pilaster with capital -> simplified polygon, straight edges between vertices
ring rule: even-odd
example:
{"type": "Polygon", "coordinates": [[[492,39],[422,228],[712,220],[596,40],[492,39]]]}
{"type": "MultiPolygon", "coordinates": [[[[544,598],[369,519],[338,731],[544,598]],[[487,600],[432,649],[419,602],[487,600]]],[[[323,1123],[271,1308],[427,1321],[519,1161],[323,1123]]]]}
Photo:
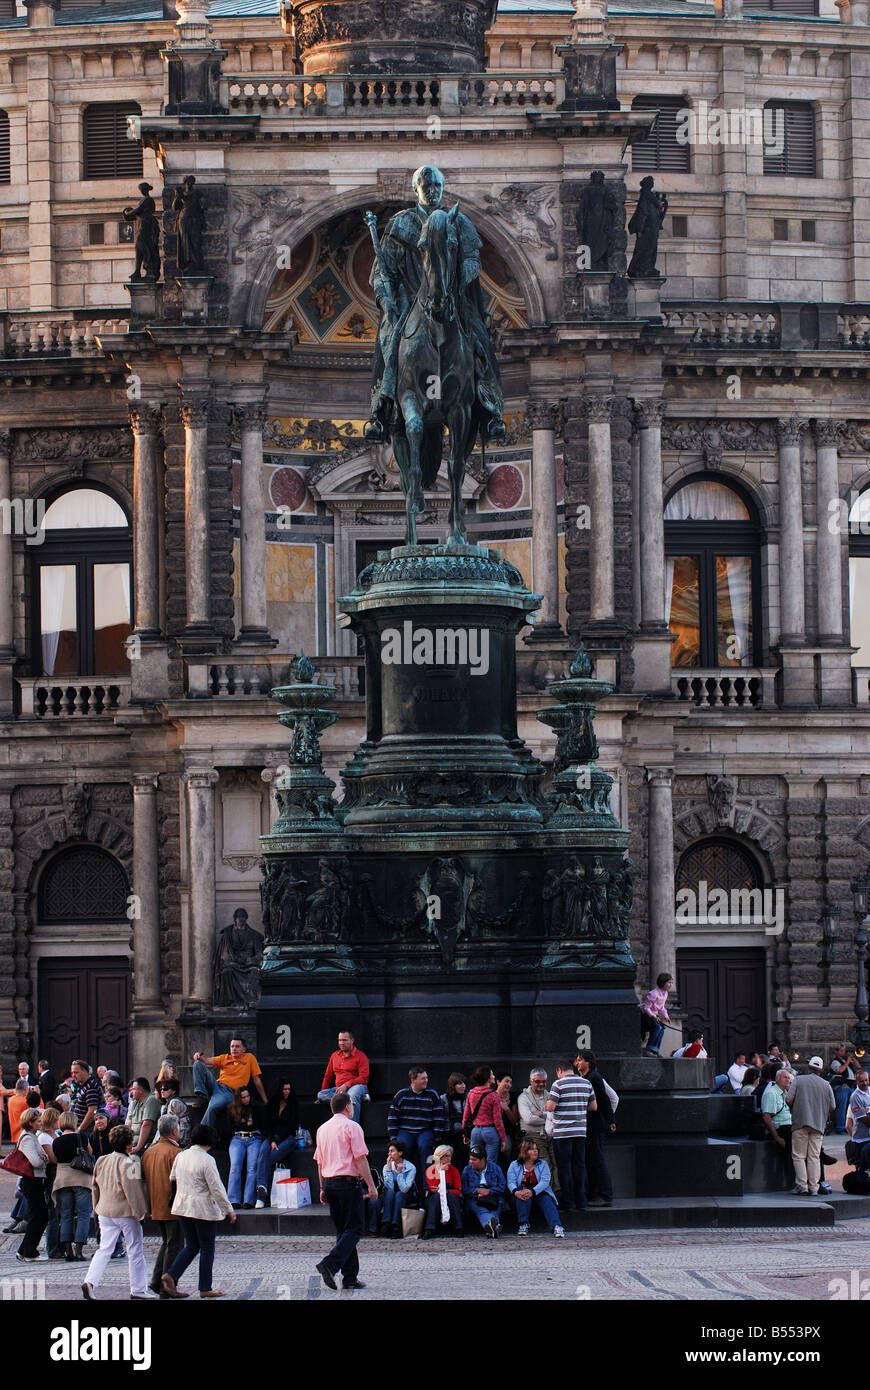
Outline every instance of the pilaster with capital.
{"type": "Polygon", "coordinates": [[[211,614],[209,576],[210,564],[210,540],[207,447],[208,426],[212,404],[209,396],[184,394],[179,407],[185,433],[185,549],[186,571],[186,621],[188,630],[204,632],[211,629],[211,614]]]}
{"type": "MultiPolygon", "coordinates": [[[[14,658],[14,617],[13,548],[11,526],[5,526],[0,529],[0,660],[10,660],[14,658]]],[[[10,430],[0,430],[0,499],[11,499],[11,463],[12,435],[10,430]]]]}
{"type": "Polygon", "coordinates": [[[532,431],[532,488],[535,523],[532,534],[533,587],[543,596],[533,635],[544,639],[560,636],[558,593],[558,522],[555,463],[555,434],[558,415],[558,403],[549,400],[531,397],[526,404],[526,420],[532,431]]]}
{"type": "Polygon", "coordinates": [[[129,408],[134,442],[133,493],[134,596],[133,632],[141,638],[154,638],[160,635],[160,541],[163,445],[162,422],[163,403],[154,401],[138,401],[129,408]]]}
{"type": "Polygon", "coordinates": [[[801,469],[801,444],[808,422],[799,416],[782,417],[777,422],[777,434],[779,445],[780,575],[780,644],[799,645],[806,641],[802,480],[801,469]]]}
{"type": "Polygon", "coordinates": [[[639,495],[641,587],[641,631],[651,633],[666,632],[665,606],[664,511],[661,424],[665,407],[660,399],[641,399],[635,401],[635,419],[639,434],[639,495]]]}
{"type": "Polygon", "coordinates": [[[648,831],[648,902],[650,949],[650,977],[653,984],[659,973],[669,973],[676,981],[675,896],[675,880],[672,789],[673,769],[669,767],[647,767],[646,774],[648,789],[647,827],[648,831]]]}
{"type": "Polygon", "coordinates": [[[611,432],[612,397],[592,395],[585,398],[585,410],[588,428],[588,462],[590,521],[590,621],[613,624],[615,620],[614,581],[614,525],[611,432]]]}
{"type": "Polygon", "coordinates": [[[187,1008],[194,1012],[207,1010],[212,1001],[213,957],[215,939],[215,797],[214,788],[220,774],[214,769],[202,767],[186,768],[182,775],[186,793],[188,868],[188,911],[186,952],[187,976],[190,983],[187,1008]]]}
{"type": "Polygon", "coordinates": [[[157,799],[157,776],[135,774],[132,779],[133,793],[133,890],[136,901],[136,914],[133,919],[134,982],[134,1007],[136,1011],[160,1009],[160,907],[159,884],[159,845],[157,799]]]}
{"type": "Polygon", "coordinates": [[[843,636],[843,570],[844,552],[840,524],[840,498],[838,466],[839,421],[831,419],[814,419],[813,426],[816,454],[816,488],[817,526],[816,530],[818,609],[818,640],[823,643],[841,643],[843,636]],[[832,517],[836,519],[836,525],[832,525],[832,517]]]}
{"type": "Polygon", "coordinates": [[[240,536],[241,602],[241,631],[238,641],[256,643],[268,640],[266,592],[264,579],[266,571],[265,503],[263,480],[263,432],[268,418],[265,399],[237,404],[234,409],[241,440],[241,513],[240,536]]]}

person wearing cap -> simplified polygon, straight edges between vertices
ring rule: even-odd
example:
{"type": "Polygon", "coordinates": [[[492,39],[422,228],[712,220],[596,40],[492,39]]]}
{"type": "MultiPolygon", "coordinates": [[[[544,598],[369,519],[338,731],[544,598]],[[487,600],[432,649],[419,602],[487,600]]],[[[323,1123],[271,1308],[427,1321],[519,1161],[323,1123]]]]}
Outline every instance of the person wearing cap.
{"type": "Polygon", "coordinates": [[[822,1057],[814,1056],[810,1059],[808,1074],[796,1076],[791,1084],[786,1099],[792,1113],[792,1159],[794,1164],[796,1185],[793,1191],[801,1195],[817,1195],[822,1175],[820,1158],[823,1136],[830,1115],[835,1112],[836,1104],[832,1088],[822,1075],[824,1064],[822,1057]]]}
{"type": "Polygon", "coordinates": [[[504,1173],[498,1164],[487,1159],[486,1147],[482,1144],[471,1146],[468,1163],[462,1173],[463,1204],[466,1216],[477,1221],[488,1237],[496,1239],[500,1228],[499,1218],[506,1193],[506,1182],[504,1173]]]}

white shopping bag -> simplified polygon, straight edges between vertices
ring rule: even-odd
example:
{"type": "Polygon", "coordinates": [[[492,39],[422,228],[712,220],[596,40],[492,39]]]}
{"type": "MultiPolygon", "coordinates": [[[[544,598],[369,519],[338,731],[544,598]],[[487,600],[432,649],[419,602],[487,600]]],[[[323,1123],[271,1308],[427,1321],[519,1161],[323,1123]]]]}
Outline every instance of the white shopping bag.
{"type": "Polygon", "coordinates": [[[278,1170],[273,1179],[270,1197],[272,1208],[287,1210],[295,1210],[311,1205],[310,1187],[308,1179],[302,1178],[294,1178],[290,1176],[281,1176],[282,1170],[278,1170]]]}

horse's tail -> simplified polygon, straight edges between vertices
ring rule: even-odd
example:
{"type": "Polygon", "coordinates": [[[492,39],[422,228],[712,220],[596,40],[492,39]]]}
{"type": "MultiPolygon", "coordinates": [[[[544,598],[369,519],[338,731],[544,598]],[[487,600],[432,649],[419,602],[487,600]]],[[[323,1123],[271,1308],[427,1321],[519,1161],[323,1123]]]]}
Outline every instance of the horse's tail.
{"type": "Polygon", "coordinates": [[[434,424],[425,425],[421,449],[421,462],[422,484],[423,489],[430,489],[434,486],[442,461],[443,425],[434,424]]]}

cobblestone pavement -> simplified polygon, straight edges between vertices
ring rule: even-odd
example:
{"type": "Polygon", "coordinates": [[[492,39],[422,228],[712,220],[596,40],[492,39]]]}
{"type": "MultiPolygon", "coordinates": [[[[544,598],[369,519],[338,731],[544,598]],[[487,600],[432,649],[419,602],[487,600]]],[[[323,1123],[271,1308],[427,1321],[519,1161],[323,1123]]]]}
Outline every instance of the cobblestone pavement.
{"type": "MultiPolygon", "coordinates": [[[[215,1266],[215,1284],[236,1300],[442,1300],[446,1299],[515,1300],[756,1301],[830,1300],[839,1280],[854,1288],[863,1279],[870,1295],[870,1222],[870,1218],[822,1230],[796,1228],[663,1232],[626,1231],[570,1236],[560,1242],[544,1234],[523,1239],[505,1235],[495,1243],[482,1239],[393,1242],[367,1238],[360,1245],[362,1293],[327,1291],[313,1266],[328,1249],[328,1241],[305,1238],[219,1236],[215,1266]]],[[[0,1239],[0,1296],[81,1301],[80,1284],[87,1265],[45,1261],[25,1266],[13,1258],[21,1237],[0,1239]],[[18,1292],[10,1280],[36,1280],[18,1292]]],[[[127,1300],[126,1261],[113,1261],[98,1294],[101,1301],[127,1300]]],[[[159,1242],[149,1237],[145,1243],[149,1269],[159,1242]]],[[[190,1269],[181,1287],[195,1290],[195,1269],[190,1269]]]]}

